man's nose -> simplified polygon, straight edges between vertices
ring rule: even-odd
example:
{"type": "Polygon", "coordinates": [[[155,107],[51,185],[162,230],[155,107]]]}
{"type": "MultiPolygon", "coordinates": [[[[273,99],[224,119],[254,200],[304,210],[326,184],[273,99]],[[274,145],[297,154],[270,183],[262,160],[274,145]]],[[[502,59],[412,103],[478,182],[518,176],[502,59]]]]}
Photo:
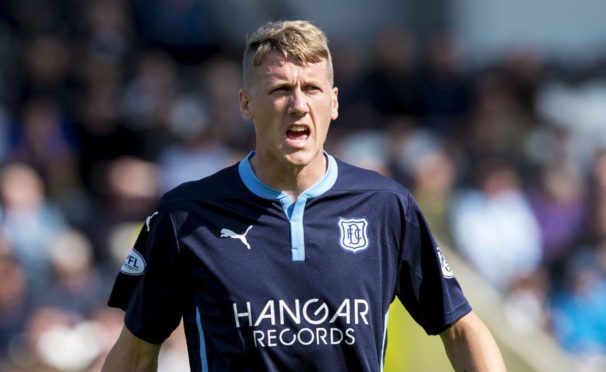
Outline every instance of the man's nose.
{"type": "Polygon", "coordinates": [[[290,105],[289,109],[291,114],[296,114],[301,115],[307,113],[308,109],[307,98],[303,91],[299,88],[296,88],[291,91],[290,105]]]}

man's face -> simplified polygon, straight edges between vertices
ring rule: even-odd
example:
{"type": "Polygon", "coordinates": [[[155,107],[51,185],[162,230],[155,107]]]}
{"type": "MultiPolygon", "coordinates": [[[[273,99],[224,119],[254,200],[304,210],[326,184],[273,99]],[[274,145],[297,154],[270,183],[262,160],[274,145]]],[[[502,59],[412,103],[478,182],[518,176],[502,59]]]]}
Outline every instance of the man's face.
{"type": "Polygon", "coordinates": [[[249,87],[240,91],[240,106],[244,118],[254,123],[256,132],[256,151],[261,160],[271,162],[279,167],[283,166],[303,168],[311,164],[323,164],[323,147],[331,120],[337,119],[338,113],[337,89],[332,86],[331,75],[327,61],[323,60],[317,63],[299,64],[276,53],[270,53],[264,59],[262,64],[255,69],[249,87]]]}

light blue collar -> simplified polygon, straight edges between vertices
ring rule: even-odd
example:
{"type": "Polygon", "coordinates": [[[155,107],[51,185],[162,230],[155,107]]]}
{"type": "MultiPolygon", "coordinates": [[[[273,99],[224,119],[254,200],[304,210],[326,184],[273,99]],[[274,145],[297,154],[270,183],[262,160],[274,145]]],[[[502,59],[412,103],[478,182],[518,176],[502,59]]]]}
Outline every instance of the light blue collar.
{"type": "MultiPolygon", "coordinates": [[[[250,163],[250,159],[256,154],[252,150],[239,164],[239,174],[243,182],[250,191],[261,198],[272,200],[281,200],[285,198],[290,199],[285,193],[270,186],[262,182],[255,174],[250,163]]],[[[319,196],[328,191],[335,184],[338,174],[338,167],[335,159],[330,154],[324,153],[328,161],[328,165],[327,170],[323,177],[316,183],[302,193],[297,197],[306,199],[319,196]]]]}

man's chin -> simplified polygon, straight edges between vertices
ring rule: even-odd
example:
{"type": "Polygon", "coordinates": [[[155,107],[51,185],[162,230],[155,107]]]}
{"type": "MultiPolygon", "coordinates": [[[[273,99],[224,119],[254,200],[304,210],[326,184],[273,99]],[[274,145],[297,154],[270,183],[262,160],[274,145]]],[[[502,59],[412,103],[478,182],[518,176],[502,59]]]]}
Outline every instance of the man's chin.
{"type": "Polygon", "coordinates": [[[319,156],[308,152],[300,151],[295,153],[289,154],[284,157],[285,161],[294,167],[300,168],[304,168],[308,166],[313,165],[317,161],[318,164],[324,164],[321,160],[322,154],[321,152],[319,156]]]}
{"type": "Polygon", "coordinates": [[[308,159],[299,156],[295,157],[289,156],[284,157],[284,162],[290,166],[294,167],[295,168],[303,168],[310,164],[310,162],[308,159]]]}

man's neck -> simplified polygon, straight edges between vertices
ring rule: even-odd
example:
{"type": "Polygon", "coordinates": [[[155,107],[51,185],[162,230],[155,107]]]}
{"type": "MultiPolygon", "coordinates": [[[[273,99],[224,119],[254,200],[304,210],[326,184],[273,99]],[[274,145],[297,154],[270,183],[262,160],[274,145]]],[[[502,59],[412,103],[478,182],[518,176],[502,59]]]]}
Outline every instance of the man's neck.
{"type": "Polygon", "coordinates": [[[327,170],[328,162],[325,155],[323,154],[308,165],[300,167],[288,164],[283,166],[280,162],[264,159],[257,154],[250,161],[251,166],[255,174],[263,183],[288,195],[293,202],[299,195],[322,179],[327,170]]]}

